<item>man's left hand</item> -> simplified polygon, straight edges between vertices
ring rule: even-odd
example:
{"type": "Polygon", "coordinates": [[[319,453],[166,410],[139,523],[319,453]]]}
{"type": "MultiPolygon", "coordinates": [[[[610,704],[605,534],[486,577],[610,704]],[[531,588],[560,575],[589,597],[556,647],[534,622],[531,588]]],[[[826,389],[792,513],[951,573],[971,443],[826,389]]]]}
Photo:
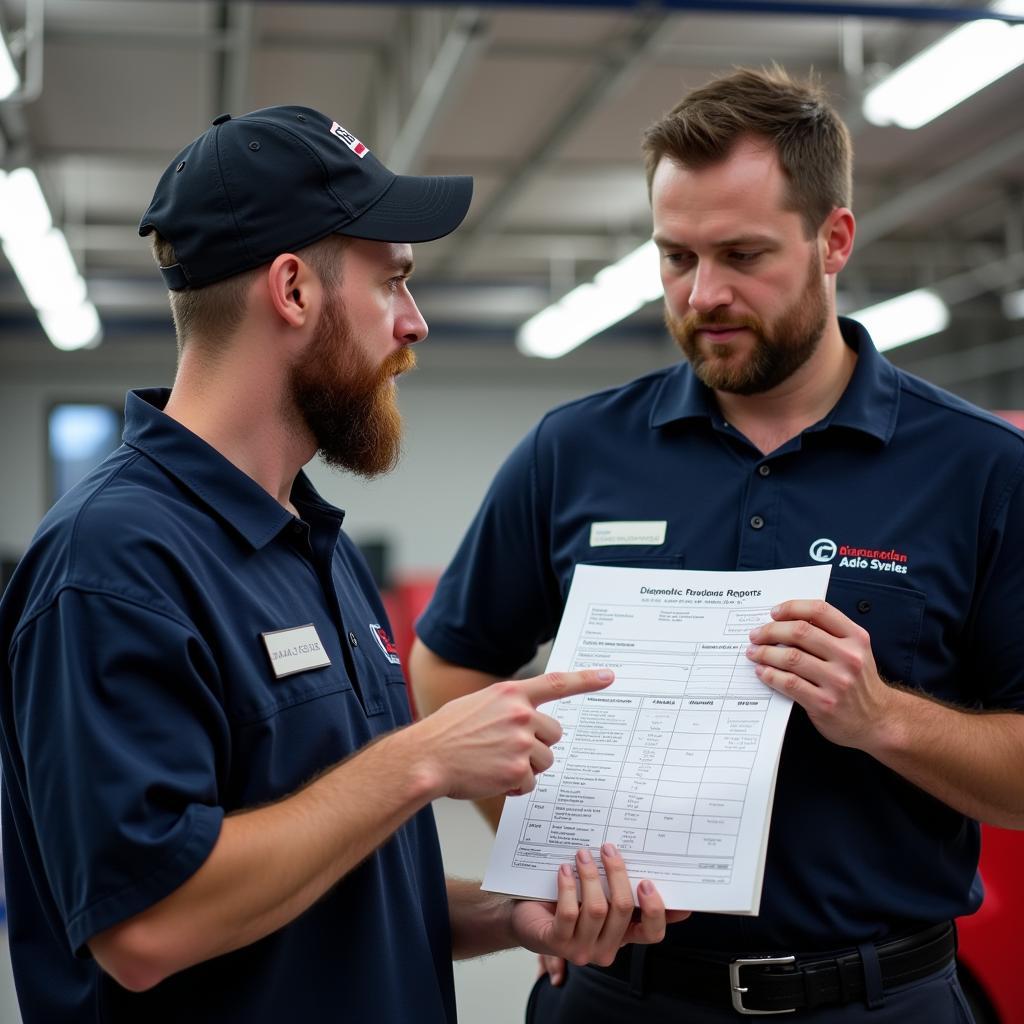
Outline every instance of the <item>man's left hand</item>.
{"type": "Polygon", "coordinates": [[[622,945],[629,943],[658,943],[664,938],[666,924],[682,920],[689,916],[689,911],[667,911],[655,886],[649,881],[641,881],[637,888],[639,907],[635,914],[631,886],[624,861],[613,845],[605,844],[600,852],[609,890],[606,897],[600,881],[597,865],[588,851],[580,851],[575,859],[580,888],[578,895],[576,880],[569,865],[561,865],[558,874],[558,902],[519,901],[513,909],[512,926],[519,944],[536,952],[563,957],[578,966],[591,963],[609,966],[622,945]]]}
{"type": "Polygon", "coordinates": [[[806,710],[811,721],[823,736],[838,745],[866,749],[886,721],[893,691],[879,676],[871,648],[870,636],[866,631],[825,601],[794,600],[785,602],[772,609],[772,622],[751,631],[747,657],[756,664],[756,674],[769,687],[791,698],[806,710]]]}

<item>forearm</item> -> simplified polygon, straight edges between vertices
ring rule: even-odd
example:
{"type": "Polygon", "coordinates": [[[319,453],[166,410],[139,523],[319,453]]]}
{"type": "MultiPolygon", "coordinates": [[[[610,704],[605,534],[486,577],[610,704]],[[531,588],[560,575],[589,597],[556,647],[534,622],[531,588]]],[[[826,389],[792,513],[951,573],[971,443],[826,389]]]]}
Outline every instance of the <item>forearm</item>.
{"type": "Polygon", "coordinates": [[[868,753],[928,793],[966,815],[986,823],[1007,828],[1024,828],[1024,715],[1012,712],[976,713],[953,708],[908,691],[892,689],[890,711],[877,738],[864,748],[868,753]]]}
{"type": "MultiPolygon", "coordinates": [[[[421,716],[428,715],[455,698],[480,690],[499,681],[501,677],[457,665],[438,656],[418,638],[414,643],[409,660],[410,681],[418,711],[421,716]]],[[[475,805],[492,829],[496,830],[500,819],[505,797],[500,795],[475,801],[475,805]]]]}
{"type": "Polygon", "coordinates": [[[514,903],[509,897],[482,891],[479,882],[447,878],[447,889],[452,936],[452,959],[468,959],[519,945],[513,931],[511,913],[514,903]]]}
{"type": "Polygon", "coordinates": [[[212,852],[198,871],[175,892],[136,916],[94,937],[89,946],[98,962],[122,984],[131,989],[142,990],[187,967],[253,943],[295,919],[375,849],[407,819],[437,795],[436,783],[417,749],[412,729],[393,733],[334,768],[297,793],[278,803],[227,817],[212,852]]]}

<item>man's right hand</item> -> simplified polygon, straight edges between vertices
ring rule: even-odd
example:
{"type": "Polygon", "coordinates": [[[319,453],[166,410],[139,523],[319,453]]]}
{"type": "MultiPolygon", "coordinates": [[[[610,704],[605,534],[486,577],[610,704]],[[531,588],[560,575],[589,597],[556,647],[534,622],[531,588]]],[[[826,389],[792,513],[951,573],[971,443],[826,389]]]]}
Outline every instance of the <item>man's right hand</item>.
{"type": "Polygon", "coordinates": [[[413,733],[426,761],[437,774],[438,794],[461,799],[474,799],[508,793],[517,794],[533,791],[535,776],[547,770],[553,762],[551,747],[560,740],[563,731],[557,720],[537,710],[540,704],[606,688],[615,677],[611,670],[589,670],[577,672],[551,673],[529,679],[501,682],[451,701],[407,730],[411,738],[413,733]]]}

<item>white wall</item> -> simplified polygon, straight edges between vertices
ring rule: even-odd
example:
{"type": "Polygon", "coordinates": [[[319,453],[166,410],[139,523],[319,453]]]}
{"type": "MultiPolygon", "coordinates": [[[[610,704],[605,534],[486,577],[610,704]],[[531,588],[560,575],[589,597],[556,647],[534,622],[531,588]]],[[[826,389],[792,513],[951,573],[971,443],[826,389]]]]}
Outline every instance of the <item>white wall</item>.
{"type": "MultiPolygon", "coordinates": [[[[510,350],[478,345],[429,342],[418,350],[420,368],[400,381],[400,403],[406,423],[405,455],[399,468],[388,477],[369,482],[313,464],[309,472],[326,498],[346,509],[348,530],[356,540],[387,535],[394,544],[394,568],[403,571],[435,570],[445,565],[496,468],[515,442],[553,405],[631,378],[675,359],[672,345],[596,345],[558,361],[527,360],[510,350]]],[[[87,353],[57,353],[42,342],[0,342],[0,553],[22,552],[45,509],[45,416],[53,402],[82,399],[120,402],[129,387],[170,383],[173,376],[173,340],[165,343],[112,344],[87,353]]]]}

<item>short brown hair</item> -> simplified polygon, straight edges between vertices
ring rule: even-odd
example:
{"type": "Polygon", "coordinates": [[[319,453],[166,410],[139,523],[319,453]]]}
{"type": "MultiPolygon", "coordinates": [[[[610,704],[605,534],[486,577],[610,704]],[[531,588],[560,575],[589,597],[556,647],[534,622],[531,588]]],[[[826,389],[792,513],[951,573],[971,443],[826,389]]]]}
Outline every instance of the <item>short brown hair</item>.
{"type": "Polygon", "coordinates": [[[723,161],[742,137],[760,137],[772,143],[789,185],[786,206],[802,215],[810,237],[833,209],[852,204],[852,146],[849,131],[830,103],[817,79],[796,80],[778,65],[759,70],[743,68],[690,93],[666,115],[646,130],[642,143],[649,189],[658,164],[664,157],[690,168],[700,169],[723,161]]]}
{"type": "MultiPolygon", "coordinates": [[[[212,348],[233,334],[239,327],[245,314],[248,292],[264,268],[258,267],[202,287],[168,291],[179,355],[189,341],[200,337],[212,348]]],[[[322,283],[336,280],[340,273],[340,263],[346,240],[343,236],[331,235],[295,252],[313,268],[322,283]]],[[[158,266],[173,266],[177,261],[173,246],[154,230],[150,236],[153,254],[158,266]]]]}

